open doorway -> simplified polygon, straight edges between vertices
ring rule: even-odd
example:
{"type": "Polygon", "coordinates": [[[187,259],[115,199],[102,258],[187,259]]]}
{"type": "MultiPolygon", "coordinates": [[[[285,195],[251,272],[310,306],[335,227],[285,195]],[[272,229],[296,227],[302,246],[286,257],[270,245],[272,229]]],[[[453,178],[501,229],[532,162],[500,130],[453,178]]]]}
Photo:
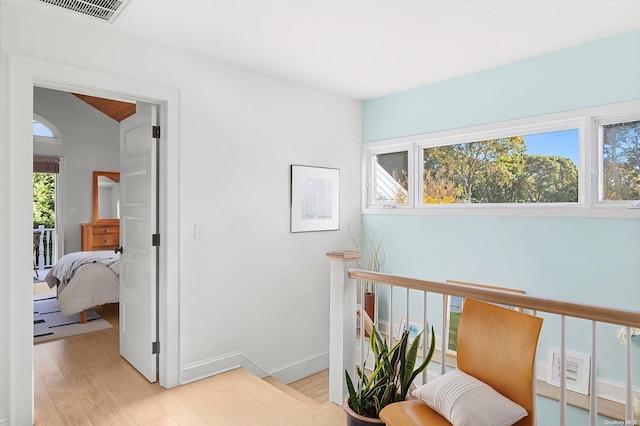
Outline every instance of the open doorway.
{"type": "MultiPolygon", "coordinates": [[[[91,305],[86,312],[76,306],[81,303],[100,305],[118,301],[117,275],[103,266],[102,275],[90,275],[90,267],[82,274],[74,275],[86,281],[70,280],[75,285],[83,285],[86,290],[79,292],[60,277],[64,270],[55,266],[58,260],[67,254],[90,249],[85,246],[81,231],[82,224],[94,222],[98,190],[94,187],[93,176],[95,169],[119,171],[119,120],[109,114],[122,110],[120,104],[126,106],[130,115],[135,113],[135,103],[117,102],[101,98],[92,98],[89,102],[85,96],[41,87],[34,87],[33,104],[33,171],[34,295],[34,344],[87,333],[107,327],[108,323],[100,318],[91,305]],[[109,286],[110,290],[94,295],[92,290],[109,286]],[[99,106],[109,108],[106,114],[91,102],[100,101],[99,106]],[[64,298],[59,298],[58,289],[65,290],[64,298]],[[88,316],[90,325],[81,326],[88,316]],[[66,183],[69,190],[64,198],[66,183]],[[68,220],[64,220],[65,212],[68,220]]],[[[111,218],[110,197],[102,198],[100,219],[111,218]]],[[[94,249],[110,249],[113,257],[113,247],[104,246],[105,237],[99,236],[100,246],[94,249]]],[[[110,230],[118,230],[117,216],[113,215],[114,225],[110,230]]],[[[122,120],[126,116],[116,116],[122,120]]],[[[96,270],[100,265],[93,265],[96,270]]]]}
{"type": "MultiPolygon", "coordinates": [[[[163,236],[159,252],[160,259],[158,271],[159,281],[159,337],[163,348],[159,356],[160,385],[167,388],[179,385],[178,308],[178,290],[179,274],[178,251],[179,247],[178,188],[178,113],[179,97],[177,91],[107,75],[103,73],[22,57],[12,57],[9,66],[15,72],[12,88],[13,95],[8,101],[12,113],[8,118],[9,144],[15,166],[9,172],[10,186],[15,189],[14,203],[9,206],[9,229],[26,229],[32,209],[32,198],[30,193],[33,150],[31,140],[31,126],[33,110],[33,87],[38,86],[73,92],[88,92],[92,95],[123,97],[155,104],[159,107],[160,123],[164,130],[160,139],[159,190],[161,201],[159,213],[160,232],[163,236]]],[[[10,410],[10,423],[21,424],[31,423],[33,415],[33,383],[22,378],[31,376],[33,367],[32,328],[29,319],[32,315],[32,290],[23,283],[30,277],[26,273],[26,265],[31,263],[32,248],[18,231],[9,235],[9,244],[16,257],[16,262],[10,265],[11,289],[9,302],[14,308],[10,313],[9,364],[9,391],[12,396],[10,410]]]]}
{"type": "Polygon", "coordinates": [[[62,139],[58,129],[52,122],[34,112],[33,119],[33,144],[34,148],[33,171],[33,220],[33,268],[34,282],[43,281],[44,277],[50,268],[56,263],[58,256],[63,250],[62,244],[64,239],[63,230],[60,224],[64,223],[63,215],[64,211],[57,208],[61,203],[63,191],[64,173],[64,158],[57,155],[49,155],[51,148],[60,144],[62,139]],[[38,156],[41,151],[48,155],[38,156]]]}
{"type": "MultiPolygon", "coordinates": [[[[115,304],[115,320],[108,309],[105,313],[111,317],[110,324],[118,330],[119,338],[115,343],[116,353],[122,356],[151,382],[157,380],[157,351],[147,350],[157,343],[157,248],[152,239],[157,233],[158,200],[157,193],[158,161],[156,128],[158,105],[91,96],[35,86],[34,91],[34,114],[50,117],[63,137],[55,145],[34,143],[34,154],[49,156],[34,157],[34,171],[47,173],[34,173],[34,209],[39,228],[33,233],[42,239],[55,224],[55,174],[60,157],[66,158],[66,173],[70,190],[65,199],[69,212],[63,232],[66,238],[66,250],[60,254],[60,261],[46,274],[45,281],[50,290],[41,294],[34,294],[34,343],[45,345],[47,341],[70,338],[81,340],[85,334],[100,330],[95,324],[106,323],[98,312],[101,305],[115,304]]],[[[67,371],[71,364],[65,358],[58,358],[62,371],[67,371]]],[[[47,239],[37,250],[38,258],[48,243],[47,239]]],[[[109,346],[110,340],[105,340],[100,346],[109,346]]],[[[46,352],[39,347],[35,354],[46,352]]]]}
{"type": "Polygon", "coordinates": [[[55,263],[57,259],[56,254],[56,223],[55,219],[56,213],[56,193],[57,173],[51,173],[36,171],[34,167],[33,180],[33,254],[34,282],[40,282],[44,281],[45,276],[48,271],[55,263]]]}

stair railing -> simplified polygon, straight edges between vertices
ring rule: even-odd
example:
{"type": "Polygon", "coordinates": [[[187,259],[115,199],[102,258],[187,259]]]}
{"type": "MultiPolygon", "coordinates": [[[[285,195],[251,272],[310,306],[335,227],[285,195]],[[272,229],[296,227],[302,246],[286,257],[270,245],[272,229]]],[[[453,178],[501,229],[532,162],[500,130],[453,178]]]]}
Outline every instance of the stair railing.
{"type": "MultiPolygon", "coordinates": [[[[353,377],[355,373],[357,351],[360,357],[358,364],[363,365],[363,343],[365,339],[366,315],[359,315],[357,284],[359,280],[390,286],[388,337],[391,343],[393,332],[393,289],[397,287],[406,289],[405,318],[409,322],[409,290],[423,292],[423,324],[427,324],[427,298],[429,293],[447,296],[469,297],[486,302],[521,308],[535,315],[541,313],[558,315],[560,319],[560,371],[565,371],[567,351],[566,346],[566,318],[577,318],[591,321],[591,336],[592,340],[589,399],[590,426],[598,425],[598,410],[596,330],[597,323],[607,323],[624,327],[627,336],[631,336],[631,328],[640,328],[640,311],[636,311],[570,302],[538,297],[525,294],[469,285],[430,281],[356,269],[351,269],[361,257],[361,253],[352,251],[335,251],[327,254],[331,267],[330,294],[330,347],[329,400],[340,405],[347,392],[344,376],[345,369],[353,377]],[[360,335],[356,339],[358,327],[360,335]],[[359,316],[359,326],[356,320],[359,316]]],[[[626,375],[624,405],[624,419],[627,424],[636,424],[633,411],[632,355],[630,341],[626,346],[626,375]]],[[[448,297],[443,297],[441,345],[440,355],[441,374],[447,370],[447,340],[449,323],[448,297]]],[[[558,423],[562,426],[566,425],[567,385],[565,374],[560,374],[560,418],[558,423]]],[[[360,298],[364,301],[364,287],[361,286],[360,298]]],[[[374,322],[379,318],[376,310],[374,322]]],[[[427,380],[426,371],[422,382],[427,380]]]]}
{"type": "Polygon", "coordinates": [[[52,267],[56,263],[55,252],[55,247],[56,233],[55,228],[45,228],[44,225],[39,225],[37,229],[33,229],[33,233],[40,232],[39,242],[37,250],[34,250],[34,264],[36,265],[36,269],[41,270],[52,267]]]}

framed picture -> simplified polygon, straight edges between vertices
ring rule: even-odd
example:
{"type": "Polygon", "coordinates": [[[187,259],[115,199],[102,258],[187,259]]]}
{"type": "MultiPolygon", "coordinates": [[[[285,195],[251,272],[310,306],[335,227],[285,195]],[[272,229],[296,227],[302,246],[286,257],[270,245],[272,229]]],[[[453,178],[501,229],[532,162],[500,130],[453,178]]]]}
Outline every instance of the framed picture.
{"type": "MultiPolygon", "coordinates": [[[[446,295],[445,296],[448,300],[449,331],[448,336],[448,350],[452,352],[457,352],[457,336],[460,317],[464,303],[464,299],[462,297],[446,295]]],[[[474,283],[454,280],[447,280],[446,283],[464,285],[474,287],[498,290],[522,294],[524,294],[523,290],[474,283]]],[[[509,309],[522,312],[522,309],[513,306],[499,305],[509,309]]]]}
{"type": "MultiPolygon", "coordinates": [[[[566,389],[577,392],[585,395],[589,395],[590,379],[590,372],[591,360],[589,355],[576,353],[567,351],[565,354],[565,369],[566,389]]],[[[561,374],[561,369],[560,362],[561,360],[559,348],[548,348],[548,361],[546,382],[552,385],[560,386],[561,374]]]]}
{"type": "Polygon", "coordinates": [[[295,165],[291,165],[291,232],[301,232],[339,230],[339,169],[295,165]]]}
{"type": "MultiPolygon", "coordinates": [[[[423,329],[422,322],[415,320],[409,319],[409,344],[413,341],[423,329]]],[[[399,340],[402,335],[402,333],[406,330],[407,326],[406,316],[401,316],[397,330],[396,339],[399,340]]],[[[420,348],[424,340],[424,335],[423,335],[420,342],[420,348]]]]}

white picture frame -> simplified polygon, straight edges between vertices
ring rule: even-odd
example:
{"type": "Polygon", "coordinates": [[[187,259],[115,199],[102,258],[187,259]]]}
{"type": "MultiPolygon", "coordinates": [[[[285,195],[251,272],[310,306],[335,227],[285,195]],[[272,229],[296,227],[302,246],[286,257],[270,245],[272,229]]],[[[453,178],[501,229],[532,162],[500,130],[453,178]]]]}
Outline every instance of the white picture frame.
{"type": "MultiPolygon", "coordinates": [[[[590,377],[591,359],[590,355],[566,351],[565,356],[565,367],[566,389],[586,395],[590,394],[590,377]]],[[[560,355],[560,348],[550,347],[548,350],[548,358],[546,383],[559,387],[561,378],[560,355]]]]}
{"type": "MultiPolygon", "coordinates": [[[[410,319],[409,322],[409,339],[408,343],[411,343],[423,329],[423,326],[421,321],[410,319]]],[[[405,316],[400,316],[399,323],[396,332],[396,340],[400,339],[407,326],[406,324],[407,322],[405,316]]],[[[421,348],[424,340],[424,333],[421,339],[419,348],[421,348]]]]}
{"type": "Polygon", "coordinates": [[[302,232],[339,230],[339,214],[340,186],[339,181],[340,169],[309,166],[291,165],[291,233],[302,232]]]}

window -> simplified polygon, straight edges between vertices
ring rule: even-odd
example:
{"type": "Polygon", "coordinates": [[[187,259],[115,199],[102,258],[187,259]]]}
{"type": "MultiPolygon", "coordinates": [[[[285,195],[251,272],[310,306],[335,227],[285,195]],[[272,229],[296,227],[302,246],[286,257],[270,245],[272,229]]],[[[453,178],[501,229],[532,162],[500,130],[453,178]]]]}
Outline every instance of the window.
{"type": "Polygon", "coordinates": [[[384,151],[386,150],[371,152],[371,182],[370,186],[373,190],[370,195],[369,204],[390,208],[405,206],[410,206],[411,198],[409,189],[410,183],[410,170],[412,162],[408,150],[402,149],[403,150],[384,151]]]}
{"type": "Polygon", "coordinates": [[[506,137],[470,142],[423,148],[422,204],[471,203],[578,203],[579,129],[567,130],[506,137]]]}
{"type": "Polygon", "coordinates": [[[33,132],[34,142],[61,143],[60,134],[56,127],[50,122],[42,117],[34,113],[33,124],[33,132]]]}
{"type": "Polygon", "coordinates": [[[628,121],[601,122],[599,126],[600,167],[601,172],[599,201],[609,202],[632,201],[640,201],[640,119],[628,121]]]}
{"type": "Polygon", "coordinates": [[[450,214],[633,217],[640,217],[640,101],[629,102],[541,116],[363,144],[363,160],[364,170],[363,213],[384,214],[402,213],[421,214],[450,214]]]}
{"type": "Polygon", "coordinates": [[[39,121],[34,119],[33,122],[33,135],[48,138],[53,138],[54,136],[53,132],[45,125],[40,122],[39,121]]]}

